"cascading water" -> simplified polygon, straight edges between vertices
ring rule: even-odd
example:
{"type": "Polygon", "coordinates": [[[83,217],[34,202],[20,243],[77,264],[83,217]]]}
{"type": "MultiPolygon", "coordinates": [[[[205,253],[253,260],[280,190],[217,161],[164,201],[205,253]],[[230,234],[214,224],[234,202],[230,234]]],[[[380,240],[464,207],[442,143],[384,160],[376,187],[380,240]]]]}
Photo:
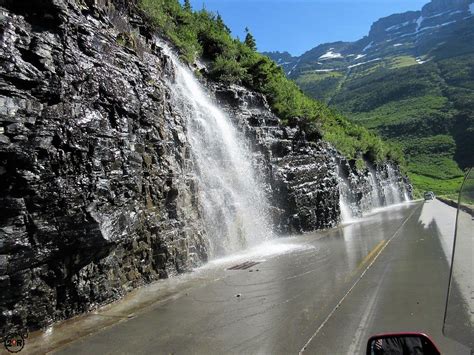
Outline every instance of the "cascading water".
{"type": "Polygon", "coordinates": [[[339,182],[341,220],[344,223],[352,222],[363,213],[368,212],[375,208],[397,204],[410,200],[408,194],[405,184],[398,178],[396,173],[391,165],[387,163],[386,170],[386,174],[381,173],[379,175],[370,164],[367,164],[368,169],[367,180],[371,191],[365,191],[362,199],[356,196],[360,192],[354,192],[352,189],[357,187],[350,183],[350,179],[343,174],[343,168],[339,164],[335,166],[339,182]]]}
{"type": "Polygon", "coordinates": [[[405,202],[409,202],[410,200],[410,198],[408,192],[404,186],[403,191],[404,189],[403,194],[404,203],[405,202]]]}
{"type": "Polygon", "coordinates": [[[340,200],[339,202],[341,214],[341,221],[344,223],[348,223],[354,220],[352,211],[349,204],[344,198],[342,194],[341,195],[340,200]]]}
{"type": "Polygon", "coordinates": [[[174,103],[187,118],[187,135],[190,142],[194,164],[194,170],[199,187],[199,200],[202,210],[204,223],[211,247],[211,257],[219,256],[254,245],[267,239],[272,236],[269,218],[267,199],[261,182],[252,165],[252,153],[248,142],[242,133],[237,130],[228,116],[213,103],[208,94],[190,71],[180,63],[169,49],[163,46],[167,55],[173,60],[176,73],[174,81],[170,86],[174,103]]]}
{"type": "Polygon", "coordinates": [[[396,204],[401,203],[403,198],[402,196],[402,192],[398,183],[398,180],[392,167],[388,164],[387,169],[388,178],[384,185],[384,190],[387,201],[387,205],[396,204]]]}
{"type": "Polygon", "coordinates": [[[370,170],[368,176],[371,189],[371,200],[372,208],[376,208],[381,206],[381,200],[379,192],[379,189],[377,185],[376,174],[370,170]]]}
{"type": "Polygon", "coordinates": [[[339,191],[339,205],[341,213],[341,220],[344,224],[350,222],[354,220],[354,215],[352,210],[350,201],[349,197],[350,193],[350,188],[346,178],[342,175],[340,166],[336,164],[336,171],[339,179],[339,185],[338,183],[339,191]]]}

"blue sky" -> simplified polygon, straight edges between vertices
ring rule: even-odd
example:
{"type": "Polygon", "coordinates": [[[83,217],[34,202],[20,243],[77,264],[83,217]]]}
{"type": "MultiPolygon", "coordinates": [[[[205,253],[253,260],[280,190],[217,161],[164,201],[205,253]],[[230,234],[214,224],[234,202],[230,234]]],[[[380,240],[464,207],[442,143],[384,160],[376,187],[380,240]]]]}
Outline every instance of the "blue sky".
{"type": "Polygon", "coordinates": [[[232,31],[233,35],[244,39],[244,29],[247,25],[256,38],[259,51],[287,51],[294,55],[299,55],[321,43],[332,42],[340,40],[347,41],[357,40],[367,34],[372,23],[381,17],[410,10],[419,10],[428,0],[268,0],[191,0],[192,7],[198,10],[202,8],[204,3],[207,10],[219,12],[232,31]]]}

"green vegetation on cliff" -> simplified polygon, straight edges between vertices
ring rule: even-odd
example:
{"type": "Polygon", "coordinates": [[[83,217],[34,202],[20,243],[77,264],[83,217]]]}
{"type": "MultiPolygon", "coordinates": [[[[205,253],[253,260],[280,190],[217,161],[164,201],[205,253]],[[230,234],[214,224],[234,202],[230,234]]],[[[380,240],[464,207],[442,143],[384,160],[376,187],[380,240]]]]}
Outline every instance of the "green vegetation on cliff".
{"type": "Polygon", "coordinates": [[[143,12],[148,16],[159,31],[176,45],[183,59],[191,63],[197,58],[202,58],[210,63],[210,75],[213,79],[224,82],[240,84],[266,95],[274,112],[286,122],[292,122],[295,117],[303,118],[303,126],[309,138],[317,139],[321,137],[334,144],[337,149],[350,158],[359,160],[363,157],[372,161],[388,159],[402,161],[401,151],[395,146],[385,143],[375,134],[360,126],[347,120],[344,116],[330,109],[324,104],[309,97],[293,82],[287,79],[282,69],[272,60],[256,51],[255,41],[249,30],[244,42],[232,37],[230,31],[219,16],[205,10],[193,12],[187,0],[182,6],[178,0],[140,0],[139,5],[143,12]]]}

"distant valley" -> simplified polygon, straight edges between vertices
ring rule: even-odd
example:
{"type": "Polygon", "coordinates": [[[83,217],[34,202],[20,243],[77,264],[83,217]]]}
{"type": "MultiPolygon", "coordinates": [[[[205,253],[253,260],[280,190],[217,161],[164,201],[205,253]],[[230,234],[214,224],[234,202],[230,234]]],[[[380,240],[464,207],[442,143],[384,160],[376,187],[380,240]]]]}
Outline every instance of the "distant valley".
{"type": "Polygon", "coordinates": [[[306,94],[327,103],[342,112],[350,119],[378,133],[387,140],[400,146],[406,157],[408,174],[418,191],[430,190],[446,195],[454,194],[462,179],[464,167],[473,165],[474,132],[474,4],[471,0],[433,0],[420,10],[391,15],[375,22],[367,36],[355,42],[338,42],[319,45],[297,58],[286,52],[264,53],[280,65],[288,77],[295,81],[306,94]]]}

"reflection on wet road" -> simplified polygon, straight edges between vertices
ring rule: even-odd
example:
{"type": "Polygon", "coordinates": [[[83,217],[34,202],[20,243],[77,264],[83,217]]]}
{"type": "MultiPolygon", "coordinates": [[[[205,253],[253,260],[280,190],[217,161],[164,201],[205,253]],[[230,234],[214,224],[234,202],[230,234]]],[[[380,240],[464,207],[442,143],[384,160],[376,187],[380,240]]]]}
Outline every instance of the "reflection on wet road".
{"type": "Polygon", "coordinates": [[[233,353],[293,354],[301,352],[312,354],[362,353],[369,334],[391,331],[423,331],[432,335],[441,349],[447,353],[461,353],[466,349],[440,335],[441,331],[449,271],[448,263],[442,245],[444,238],[448,237],[447,226],[454,225],[454,210],[436,201],[427,203],[413,203],[379,211],[358,222],[332,230],[269,242],[244,254],[214,261],[190,275],[162,282],[136,292],[125,300],[92,315],[55,327],[47,334],[37,334],[30,344],[29,351],[56,350],[60,353],[146,354],[233,353]],[[259,262],[247,269],[227,270],[231,267],[247,261],[259,262]],[[122,317],[120,322],[108,320],[114,316],[122,317]]]}

